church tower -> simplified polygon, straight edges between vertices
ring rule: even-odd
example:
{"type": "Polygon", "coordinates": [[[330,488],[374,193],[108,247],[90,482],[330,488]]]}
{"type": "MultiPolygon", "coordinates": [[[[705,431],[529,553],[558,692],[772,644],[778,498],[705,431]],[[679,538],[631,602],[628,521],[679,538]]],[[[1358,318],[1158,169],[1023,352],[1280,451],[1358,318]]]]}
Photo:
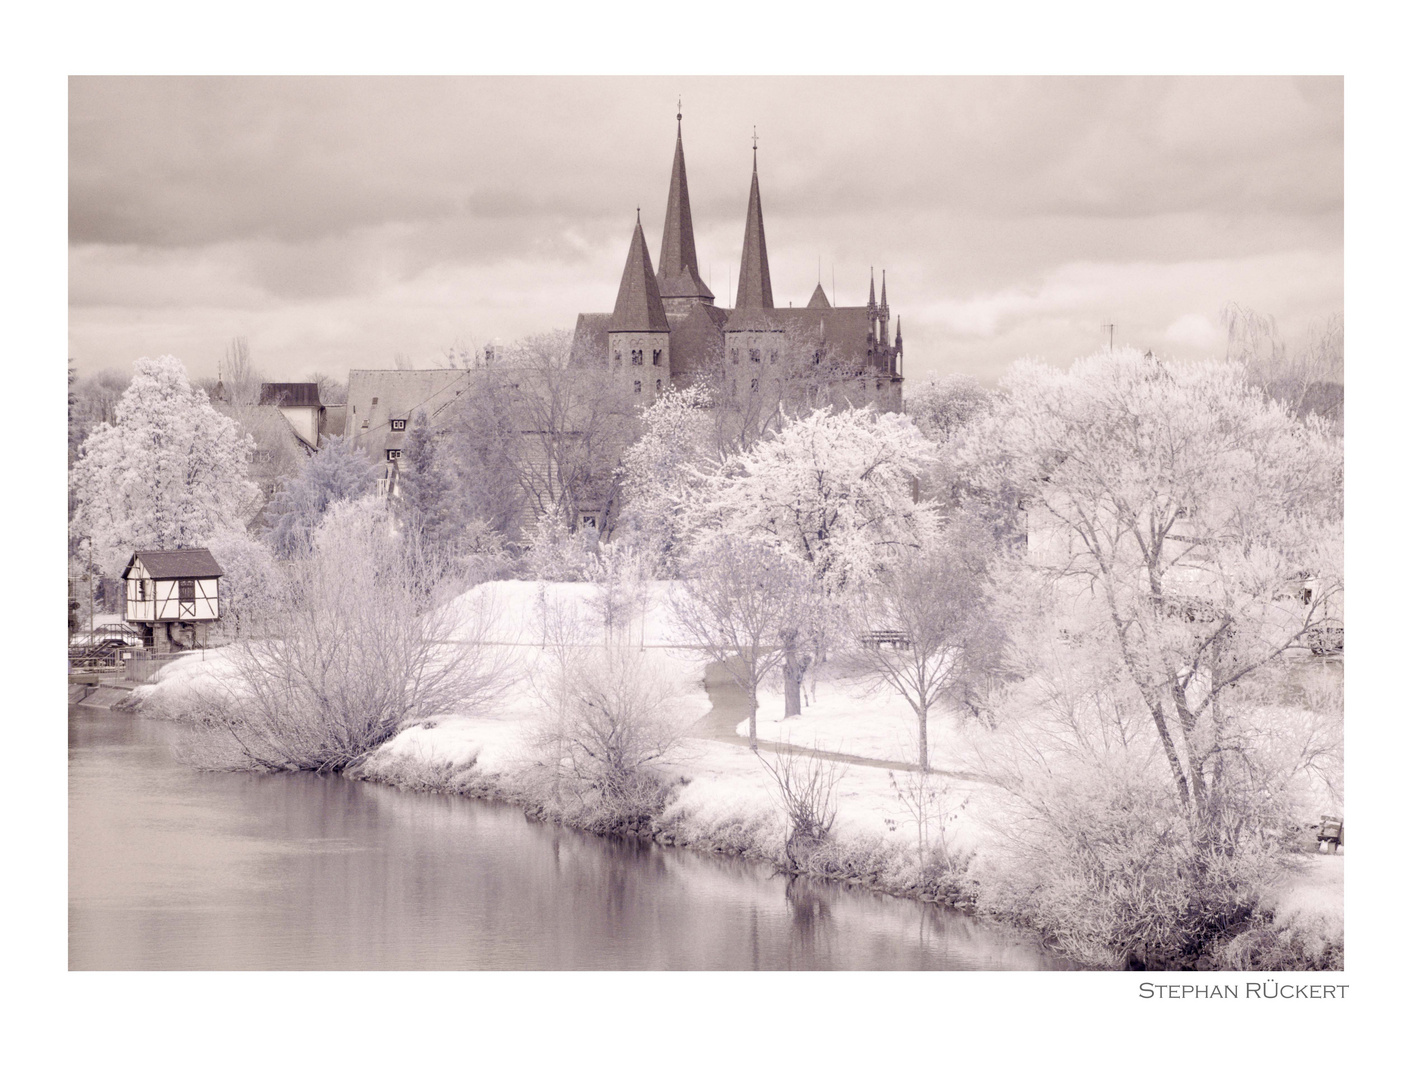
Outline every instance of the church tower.
{"type": "Polygon", "coordinates": [[[639,212],[613,313],[608,326],[610,378],[621,387],[630,402],[648,406],[670,383],[670,328],[644,237],[639,212]]]}
{"type": "Polygon", "coordinates": [[[713,304],[715,298],[710,289],[701,281],[698,268],[683,149],[680,105],[677,117],[677,137],[657,274],[658,288],[666,310],[674,314],[687,314],[695,304],[713,304]]]}
{"type": "Polygon", "coordinates": [[[729,383],[740,398],[765,392],[768,382],[780,379],[780,357],[784,334],[775,316],[758,179],[758,139],[752,137],[752,174],[740,271],[733,310],[725,328],[725,349],[729,383]]]}

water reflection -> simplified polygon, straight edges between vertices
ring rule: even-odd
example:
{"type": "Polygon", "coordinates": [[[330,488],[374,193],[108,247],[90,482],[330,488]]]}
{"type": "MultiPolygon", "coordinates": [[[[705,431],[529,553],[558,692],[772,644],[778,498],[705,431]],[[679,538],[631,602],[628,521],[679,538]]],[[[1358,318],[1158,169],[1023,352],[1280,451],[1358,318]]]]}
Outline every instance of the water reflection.
{"type": "Polygon", "coordinates": [[[777,876],[767,867],[629,840],[603,839],[527,820],[514,808],[306,775],[269,777],[197,774],[172,760],[162,724],[139,716],[79,708],[70,710],[70,967],[77,969],[239,968],[574,969],[1028,968],[1057,966],[1030,946],[954,913],[826,883],[777,876]]]}

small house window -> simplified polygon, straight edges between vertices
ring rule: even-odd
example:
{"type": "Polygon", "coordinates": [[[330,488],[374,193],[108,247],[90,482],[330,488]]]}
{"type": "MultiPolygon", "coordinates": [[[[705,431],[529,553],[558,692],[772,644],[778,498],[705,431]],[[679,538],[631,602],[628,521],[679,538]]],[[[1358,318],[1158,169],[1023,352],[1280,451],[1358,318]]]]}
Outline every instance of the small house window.
{"type": "Polygon", "coordinates": [[[180,579],[178,585],[178,598],[180,602],[187,603],[194,602],[195,596],[195,584],[194,579],[180,579]]]}
{"type": "Polygon", "coordinates": [[[400,459],[403,453],[402,449],[395,449],[387,449],[387,460],[391,461],[400,459]]]}
{"type": "Polygon", "coordinates": [[[634,394],[640,394],[642,385],[641,380],[634,380],[634,394]]]}
{"type": "Polygon", "coordinates": [[[394,419],[390,421],[390,426],[392,431],[405,431],[407,421],[404,419],[394,419]]]}
{"type": "Polygon", "coordinates": [[[658,349],[654,349],[652,353],[652,362],[653,366],[660,366],[661,360],[662,350],[658,349]]]}
{"type": "Polygon", "coordinates": [[[635,349],[631,351],[631,361],[633,365],[641,366],[643,363],[643,350],[639,349],[635,349]]]}
{"type": "Polygon", "coordinates": [[[751,383],[751,392],[758,392],[759,388],[759,378],[752,378],[751,383]]]}
{"type": "Polygon", "coordinates": [[[378,404],[379,398],[374,396],[371,401],[372,406],[376,406],[378,404]]]}
{"type": "Polygon", "coordinates": [[[597,520],[596,515],[590,514],[583,514],[580,516],[579,527],[581,530],[589,528],[597,529],[597,520]]]}

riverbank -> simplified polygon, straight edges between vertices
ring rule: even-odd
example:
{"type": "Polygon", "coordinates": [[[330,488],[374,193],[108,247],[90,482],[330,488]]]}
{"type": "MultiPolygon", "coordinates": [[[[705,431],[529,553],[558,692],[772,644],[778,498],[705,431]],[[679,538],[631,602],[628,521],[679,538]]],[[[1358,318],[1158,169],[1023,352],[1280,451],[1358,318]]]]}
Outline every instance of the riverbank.
{"type": "MultiPolygon", "coordinates": [[[[996,846],[990,842],[1007,796],[985,780],[974,732],[943,710],[934,711],[928,730],[933,771],[925,777],[914,767],[913,720],[904,700],[889,691],[828,670],[808,688],[804,716],[781,722],[782,697],[767,690],[761,707],[759,755],[746,745],[746,701],[721,668],[675,640],[665,612],[667,584],[656,584],[626,638],[679,684],[671,706],[686,728],[669,753],[650,767],[656,791],[626,811],[577,797],[572,787],[549,784],[535,744],[547,708],[540,694],[553,651],[545,628],[576,624],[574,648],[600,649],[603,631],[592,615],[593,586],[501,581],[491,586],[497,610],[491,633],[517,674],[514,685],[484,714],[431,716],[409,726],[346,771],[349,778],[514,804],[528,815],[596,832],[766,862],[791,873],[854,884],[881,892],[1005,918],[1004,904],[983,904],[981,882],[993,879],[996,846]],[[797,762],[817,760],[830,771],[837,815],[825,840],[815,843],[787,845],[788,818],[774,776],[793,754],[797,762]]],[[[1311,888],[1321,856],[1310,856],[1258,902],[1250,929],[1265,933],[1249,943],[1268,954],[1296,929],[1303,938],[1342,938],[1342,882],[1311,888]]],[[[188,657],[173,663],[138,697],[171,703],[186,691],[221,680],[229,662],[215,649],[200,662],[188,657]]]]}

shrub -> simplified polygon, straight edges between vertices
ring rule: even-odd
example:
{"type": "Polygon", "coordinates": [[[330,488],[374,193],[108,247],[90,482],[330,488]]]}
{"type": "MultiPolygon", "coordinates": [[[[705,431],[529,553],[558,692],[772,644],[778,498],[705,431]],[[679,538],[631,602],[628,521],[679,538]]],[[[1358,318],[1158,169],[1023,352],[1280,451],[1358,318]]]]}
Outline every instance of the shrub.
{"type": "Polygon", "coordinates": [[[365,502],[335,507],[315,534],[310,555],[289,565],[285,589],[270,620],[268,637],[229,647],[219,677],[202,680],[188,694],[158,694],[155,705],[188,725],[188,758],[199,767],[222,768],[341,770],[393,736],[410,720],[439,713],[470,710],[495,697],[506,683],[503,654],[480,643],[493,614],[482,595],[455,604],[444,603],[469,583],[453,574],[447,557],[393,534],[385,507],[365,502]]]}

